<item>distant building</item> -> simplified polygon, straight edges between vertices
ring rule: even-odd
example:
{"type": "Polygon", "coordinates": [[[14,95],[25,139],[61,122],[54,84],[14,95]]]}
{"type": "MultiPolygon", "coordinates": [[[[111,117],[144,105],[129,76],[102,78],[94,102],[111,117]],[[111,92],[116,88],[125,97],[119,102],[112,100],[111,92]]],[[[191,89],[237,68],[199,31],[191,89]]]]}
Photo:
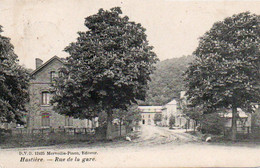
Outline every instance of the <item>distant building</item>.
{"type": "Polygon", "coordinates": [[[185,97],[186,92],[185,91],[181,91],[180,94],[180,98],[178,104],[178,112],[177,112],[175,125],[179,127],[184,128],[190,129],[195,127],[195,121],[186,116],[183,112],[184,105],[185,106],[186,106],[188,102],[187,99],[186,95],[185,97]]]}
{"type": "Polygon", "coordinates": [[[144,125],[155,125],[154,120],[155,114],[157,114],[161,115],[162,113],[162,106],[138,106],[139,111],[140,109],[142,119],[141,120],[141,124],[144,125]]]}
{"type": "MultiPolygon", "coordinates": [[[[252,121],[251,118],[251,114],[249,113],[244,112],[241,108],[237,108],[238,117],[237,120],[237,131],[240,132],[247,132],[247,131],[251,132],[250,130],[246,130],[246,128],[250,128],[252,124],[251,121],[252,121]]],[[[232,110],[230,109],[226,110],[225,111],[222,115],[223,118],[225,118],[225,121],[224,126],[227,128],[231,128],[232,124],[232,110]]]]}
{"type": "Polygon", "coordinates": [[[180,94],[180,99],[174,99],[168,103],[163,106],[162,119],[163,117],[162,124],[164,126],[169,126],[169,120],[171,116],[173,116],[175,120],[175,124],[174,125],[178,127],[184,128],[188,128],[188,129],[193,127],[194,121],[190,119],[183,113],[182,108],[187,102],[187,100],[185,96],[185,91],[181,91],[180,94]]]}
{"type": "Polygon", "coordinates": [[[169,120],[171,116],[176,117],[177,115],[177,102],[174,98],[173,100],[163,106],[162,117],[162,125],[165,126],[169,126],[169,120]]]}
{"type": "MultiPolygon", "coordinates": [[[[191,128],[195,126],[195,124],[194,120],[190,119],[182,113],[183,106],[186,106],[188,102],[187,103],[187,99],[185,95],[185,91],[181,91],[180,96],[179,106],[180,106],[178,114],[176,118],[176,123],[174,124],[181,127],[190,128],[191,128]]],[[[244,129],[250,127],[251,127],[252,123],[252,115],[249,113],[244,112],[242,109],[238,108],[237,110],[238,114],[237,125],[237,130],[240,132],[244,132],[249,131],[244,129]]],[[[223,109],[221,113],[220,111],[220,115],[224,118],[225,118],[224,127],[229,128],[231,128],[232,120],[232,110],[230,109],[223,109]]]]}

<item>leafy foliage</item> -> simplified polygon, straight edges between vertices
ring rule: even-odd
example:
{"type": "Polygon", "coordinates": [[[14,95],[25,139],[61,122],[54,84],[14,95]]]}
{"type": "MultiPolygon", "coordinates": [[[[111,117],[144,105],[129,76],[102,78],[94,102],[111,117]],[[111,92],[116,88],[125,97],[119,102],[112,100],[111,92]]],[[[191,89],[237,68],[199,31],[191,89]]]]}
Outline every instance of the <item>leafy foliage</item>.
{"type": "Polygon", "coordinates": [[[145,28],[135,22],[131,22],[127,16],[121,17],[122,12],[120,8],[116,7],[109,11],[100,9],[97,14],[90,16],[85,19],[85,25],[89,30],[85,32],[78,32],[79,36],[76,41],[64,49],[71,55],[66,58],[66,66],[61,70],[64,74],[62,78],[58,79],[55,86],[56,94],[53,100],[56,109],[59,113],[80,118],[91,118],[98,115],[99,112],[104,111],[112,116],[113,109],[119,109],[126,110],[128,105],[135,103],[137,99],[144,100],[147,88],[147,84],[150,79],[149,75],[154,71],[154,65],[157,61],[156,54],[152,51],[153,47],[149,46],[145,32],[145,28]]]}
{"type": "Polygon", "coordinates": [[[213,113],[211,114],[207,114],[203,115],[202,119],[201,117],[200,125],[199,129],[200,129],[202,133],[213,134],[217,135],[222,133],[224,129],[224,125],[225,119],[222,117],[217,113],[213,113]]]}
{"type": "Polygon", "coordinates": [[[168,59],[157,63],[156,65],[156,69],[152,75],[151,76],[151,80],[148,85],[149,88],[147,92],[146,99],[144,102],[140,102],[141,105],[162,105],[167,103],[173,99],[174,98],[178,98],[179,96],[180,91],[184,90],[185,89],[184,85],[185,85],[183,73],[186,71],[190,63],[193,61],[194,57],[192,56],[182,56],[184,57],[168,59]]]}
{"type": "Polygon", "coordinates": [[[172,114],[169,119],[169,125],[171,129],[175,124],[175,118],[172,114]]]}
{"type": "Polygon", "coordinates": [[[188,118],[192,119],[197,122],[199,122],[203,116],[203,111],[200,106],[194,107],[190,107],[186,105],[182,107],[182,111],[188,118]]]}
{"type": "Polygon", "coordinates": [[[141,115],[137,105],[132,105],[128,107],[127,110],[115,109],[113,114],[113,118],[118,119],[126,125],[128,126],[134,122],[138,122],[141,121],[141,115]]]}
{"type": "Polygon", "coordinates": [[[219,108],[233,108],[232,131],[232,139],[235,140],[236,128],[236,124],[237,108],[242,108],[251,113],[253,108],[252,103],[260,101],[260,75],[259,71],[260,63],[260,45],[260,19],[259,15],[251,14],[249,12],[245,12],[226,18],[224,21],[216,22],[210,30],[203,35],[200,39],[199,45],[194,54],[196,56],[195,61],[191,64],[186,73],[186,82],[188,99],[192,107],[201,106],[204,114],[209,113],[214,113],[219,108]]]}
{"type": "Polygon", "coordinates": [[[104,111],[100,112],[98,114],[98,121],[99,127],[103,128],[106,127],[107,123],[107,113],[104,111]]]}
{"type": "Polygon", "coordinates": [[[172,114],[169,119],[169,125],[171,129],[175,124],[175,118],[172,114]]]}
{"type": "Polygon", "coordinates": [[[250,13],[246,12],[225,19],[224,21],[215,23],[213,26],[200,40],[199,46],[195,52],[196,60],[191,65],[186,73],[187,74],[186,78],[188,91],[187,92],[188,98],[192,105],[202,105],[205,112],[210,112],[212,109],[222,107],[231,107],[231,105],[235,105],[237,107],[245,108],[249,110],[252,109],[251,102],[257,102],[260,98],[259,82],[260,76],[259,70],[260,62],[260,51],[259,53],[260,36],[259,15],[251,15],[250,13]]]}
{"type": "MultiPolygon", "coordinates": [[[[14,122],[23,123],[22,119],[21,119],[26,112],[25,108],[25,104],[29,99],[28,90],[29,74],[27,70],[23,67],[18,64],[17,56],[14,52],[14,46],[10,43],[10,39],[1,35],[0,36],[0,122],[14,122]]],[[[2,32],[1,25],[0,27],[0,33],[2,32]]]]}
{"type": "Polygon", "coordinates": [[[154,119],[155,124],[157,124],[157,123],[162,121],[162,114],[155,114],[154,119]]]}

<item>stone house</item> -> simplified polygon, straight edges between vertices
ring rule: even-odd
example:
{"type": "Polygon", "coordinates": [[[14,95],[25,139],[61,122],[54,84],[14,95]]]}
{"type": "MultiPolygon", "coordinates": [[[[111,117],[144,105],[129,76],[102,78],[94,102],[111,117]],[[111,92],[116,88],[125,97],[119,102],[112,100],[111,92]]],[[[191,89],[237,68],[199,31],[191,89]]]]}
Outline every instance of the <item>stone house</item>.
{"type": "MultiPolygon", "coordinates": [[[[50,59],[44,63],[38,58],[36,58],[36,68],[31,74],[31,78],[29,88],[30,102],[29,100],[28,108],[27,123],[26,127],[29,128],[50,128],[48,127],[55,128],[73,127],[82,128],[90,128],[97,125],[92,125],[92,121],[88,120],[75,119],[67,116],[61,115],[53,111],[51,104],[50,106],[50,101],[52,97],[52,93],[50,91],[51,85],[54,80],[54,78],[59,76],[59,70],[64,64],[63,60],[56,56],[55,56],[50,59]]],[[[94,120],[93,123],[97,123],[94,120]]]]}
{"type": "Polygon", "coordinates": [[[144,125],[155,125],[154,118],[156,114],[157,114],[161,115],[162,113],[162,106],[138,106],[138,108],[140,111],[142,119],[141,120],[141,124],[144,125]]]}

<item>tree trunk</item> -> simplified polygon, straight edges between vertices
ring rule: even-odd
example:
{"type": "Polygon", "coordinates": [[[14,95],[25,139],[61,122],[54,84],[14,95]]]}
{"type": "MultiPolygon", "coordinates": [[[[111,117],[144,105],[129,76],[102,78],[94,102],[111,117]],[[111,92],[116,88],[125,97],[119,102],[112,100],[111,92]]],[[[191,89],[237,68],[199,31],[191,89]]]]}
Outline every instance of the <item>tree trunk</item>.
{"type": "Polygon", "coordinates": [[[122,123],[121,125],[122,121],[120,118],[120,124],[119,122],[120,126],[120,138],[121,136],[121,127],[122,123]]]}
{"type": "Polygon", "coordinates": [[[194,127],[194,134],[196,131],[196,124],[197,126],[196,122],[198,121],[194,121],[194,125],[193,123],[194,127]]]}
{"type": "Polygon", "coordinates": [[[106,136],[106,140],[112,140],[113,139],[112,134],[112,118],[113,120],[112,114],[113,113],[109,112],[107,114],[107,125],[106,136]]]}
{"type": "Polygon", "coordinates": [[[231,139],[232,141],[236,141],[237,129],[237,107],[236,106],[232,106],[232,120],[231,135],[231,139]]]}
{"type": "Polygon", "coordinates": [[[93,121],[91,121],[92,125],[92,129],[95,129],[96,127],[96,125],[95,118],[90,119],[93,121]]]}

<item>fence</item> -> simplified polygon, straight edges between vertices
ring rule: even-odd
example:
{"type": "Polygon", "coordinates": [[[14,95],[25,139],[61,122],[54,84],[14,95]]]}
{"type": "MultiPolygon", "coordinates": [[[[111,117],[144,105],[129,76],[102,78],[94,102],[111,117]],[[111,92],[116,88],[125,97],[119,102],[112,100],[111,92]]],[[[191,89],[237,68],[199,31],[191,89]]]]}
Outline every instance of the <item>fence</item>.
{"type": "MultiPolygon", "coordinates": [[[[99,127],[95,129],[85,128],[43,128],[35,129],[17,128],[10,130],[9,130],[3,134],[0,135],[0,145],[2,145],[10,147],[17,147],[38,146],[42,146],[60,144],[67,143],[71,144],[81,142],[91,142],[105,139],[106,135],[106,129],[104,128],[99,128],[99,127]]],[[[114,138],[126,135],[127,131],[125,127],[123,125],[120,130],[120,127],[113,127],[112,132],[113,139],[114,138]]]]}
{"type": "MultiPolygon", "coordinates": [[[[237,134],[248,138],[260,138],[260,126],[256,126],[250,127],[251,126],[246,126],[244,127],[237,127],[237,134]]],[[[225,127],[224,131],[223,132],[225,136],[229,136],[231,133],[231,127],[225,127]]]]}
{"type": "Polygon", "coordinates": [[[251,130],[252,130],[251,133],[254,138],[260,138],[260,126],[253,126],[251,130]]]}
{"type": "MultiPolygon", "coordinates": [[[[19,128],[15,128],[11,130],[10,134],[14,136],[17,135],[23,135],[27,136],[34,135],[38,135],[40,134],[48,136],[52,136],[56,134],[70,135],[78,136],[83,135],[94,135],[105,136],[106,132],[106,128],[98,128],[94,129],[90,128],[39,128],[35,129],[19,128]]],[[[125,126],[115,126],[113,127],[112,128],[112,137],[116,138],[127,134],[127,130],[125,126]]]]}
{"type": "Polygon", "coordinates": [[[11,130],[11,134],[15,135],[18,134],[45,134],[62,133],[74,135],[77,134],[94,134],[95,132],[95,130],[90,128],[37,128],[33,129],[21,128],[15,128],[11,130]]]}
{"type": "MultiPolygon", "coordinates": [[[[253,131],[251,131],[251,127],[247,126],[243,127],[237,127],[237,133],[240,134],[249,134],[253,131]]],[[[231,132],[231,127],[225,127],[224,130],[224,132],[231,132]]]]}

